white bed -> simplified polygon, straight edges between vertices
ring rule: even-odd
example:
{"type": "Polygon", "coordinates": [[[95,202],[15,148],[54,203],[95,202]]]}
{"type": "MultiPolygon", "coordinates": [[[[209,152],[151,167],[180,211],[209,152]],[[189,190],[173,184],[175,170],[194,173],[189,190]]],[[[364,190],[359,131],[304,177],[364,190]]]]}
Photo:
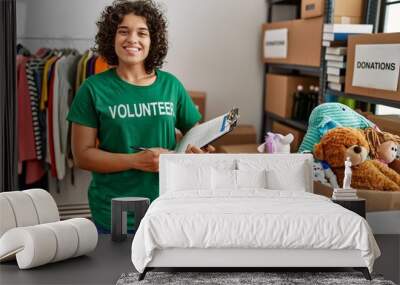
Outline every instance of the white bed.
{"type": "Polygon", "coordinates": [[[161,155],[160,162],[160,197],[153,202],[139,226],[132,244],[132,262],[143,278],[147,270],[156,267],[335,267],[349,267],[360,268],[368,279],[374,262],[380,253],[368,223],[358,215],[332,202],[327,198],[319,195],[312,194],[311,162],[313,156],[306,154],[276,155],[252,154],[227,154],[187,155],[161,155]]]}

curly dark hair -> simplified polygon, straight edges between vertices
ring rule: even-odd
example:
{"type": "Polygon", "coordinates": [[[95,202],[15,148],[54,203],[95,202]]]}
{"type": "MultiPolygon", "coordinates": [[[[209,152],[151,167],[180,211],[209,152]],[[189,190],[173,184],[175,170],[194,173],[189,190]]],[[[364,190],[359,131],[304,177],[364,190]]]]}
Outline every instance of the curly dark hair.
{"type": "Polygon", "coordinates": [[[104,9],[97,24],[98,30],[95,39],[96,44],[94,50],[106,60],[109,65],[118,65],[118,57],[115,51],[114,42],[118,26],[122,21],[125,15],[133,13],[132,14],[146,18],[146,23],[149,29],[151,43],[149,53],[144,63],[145,69],[148,74],[152,72],[157,68],[161,68],[168,51],[167,26],[166,20],[159,6],[151,0],[140,0],[136,1],[120,0],[115,1],[104,9]]]}

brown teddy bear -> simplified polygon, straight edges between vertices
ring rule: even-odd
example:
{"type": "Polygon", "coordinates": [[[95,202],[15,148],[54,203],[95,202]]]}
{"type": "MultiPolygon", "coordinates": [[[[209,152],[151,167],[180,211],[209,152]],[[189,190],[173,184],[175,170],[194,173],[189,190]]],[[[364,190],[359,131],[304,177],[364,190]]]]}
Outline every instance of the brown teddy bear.
{"type": "Polygon", "coordinates": [[[383,163],[377,160],[366,160],[369,152],[369,145],[361,130],[350,128],[339,127],[329,131],[322,137],[320,142],[314,146],[314,155],[316,159],[323,160],[329,164],[337,177],[339,185],[342,185],[344,174],[344,162],[348,156],[352,163],[352,176],[351,187],[358,189],[365,189],[391,191],[400,191],[400,175],[383,163]]]}

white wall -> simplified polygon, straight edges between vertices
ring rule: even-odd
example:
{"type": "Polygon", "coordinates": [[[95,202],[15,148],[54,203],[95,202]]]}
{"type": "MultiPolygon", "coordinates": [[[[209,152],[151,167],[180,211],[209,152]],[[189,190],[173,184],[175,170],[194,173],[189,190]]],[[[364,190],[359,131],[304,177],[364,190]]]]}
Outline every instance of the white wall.
{"type": "MultiPolygon", "coordinates": [[[[240,123],[253,124],[258,132],[261,126],[262,106],[263,66],[261,62],[261,25],[266,19],[266,0],[160,0],[168,18],[170,47],[164,69],[173,73],[181,80],[187,89],[207,91],[206,120],[224,112],[235,105],[240,108],[240,123]]],[[[17,0],[17,29],[18,41],[34,51],[41,46],[75,48],[81,51],[93,46],[93,39],[96,32],[96,22],[102,10],[112,0],[17,0]],[[25,39],[33,37],[36,39],[25,39]]],[[[60,204],[82,202],[86,199],[86,191],[90,178],[89,172],[77,171],[77,185],[71,186],[69,177],[60,182],[61,193],[57,194],[54,180],[50,178],[50,188],[53,195],[60,204]]]]}
{"type": "MultiPolygon", "coordinates": [[[[241,122],[255,125],[258,131],[261,124],[263,73],[263,66],[260,59],[261,51],[261,24],[266,20],[266,7],[265,0],[163,0],[159,1],[166,11],[169,24],[170,49],[164,69],[173,73],[181,80],[187,89],[206,91],[208,95],[206,106],[207,118],[211,118],[226,111],[233,106],[239,106],[241,115],[241,122]]],[[[34,50],[41,46],[58,47],[75,47],[82,51],[93,45],[93,38],[96,32],[95,23],[103,7],[113,1],[107,0],[17,0],[17,29],[19,41],[34,50]],[[22,37],[69,38],[68,40],[55,40],[49,39],[27,40],[22,37]]]]}

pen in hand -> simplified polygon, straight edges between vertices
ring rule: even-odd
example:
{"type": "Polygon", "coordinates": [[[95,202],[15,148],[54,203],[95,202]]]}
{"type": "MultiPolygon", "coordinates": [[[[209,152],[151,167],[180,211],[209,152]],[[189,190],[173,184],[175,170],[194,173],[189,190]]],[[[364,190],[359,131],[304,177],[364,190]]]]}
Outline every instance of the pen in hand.
{"type": "Polygon", "coordinates": [[[142,147],[130,146],[130,148],[131,148],[138,151],[142,151],[151,150],[148,148],[142,147]]]}

